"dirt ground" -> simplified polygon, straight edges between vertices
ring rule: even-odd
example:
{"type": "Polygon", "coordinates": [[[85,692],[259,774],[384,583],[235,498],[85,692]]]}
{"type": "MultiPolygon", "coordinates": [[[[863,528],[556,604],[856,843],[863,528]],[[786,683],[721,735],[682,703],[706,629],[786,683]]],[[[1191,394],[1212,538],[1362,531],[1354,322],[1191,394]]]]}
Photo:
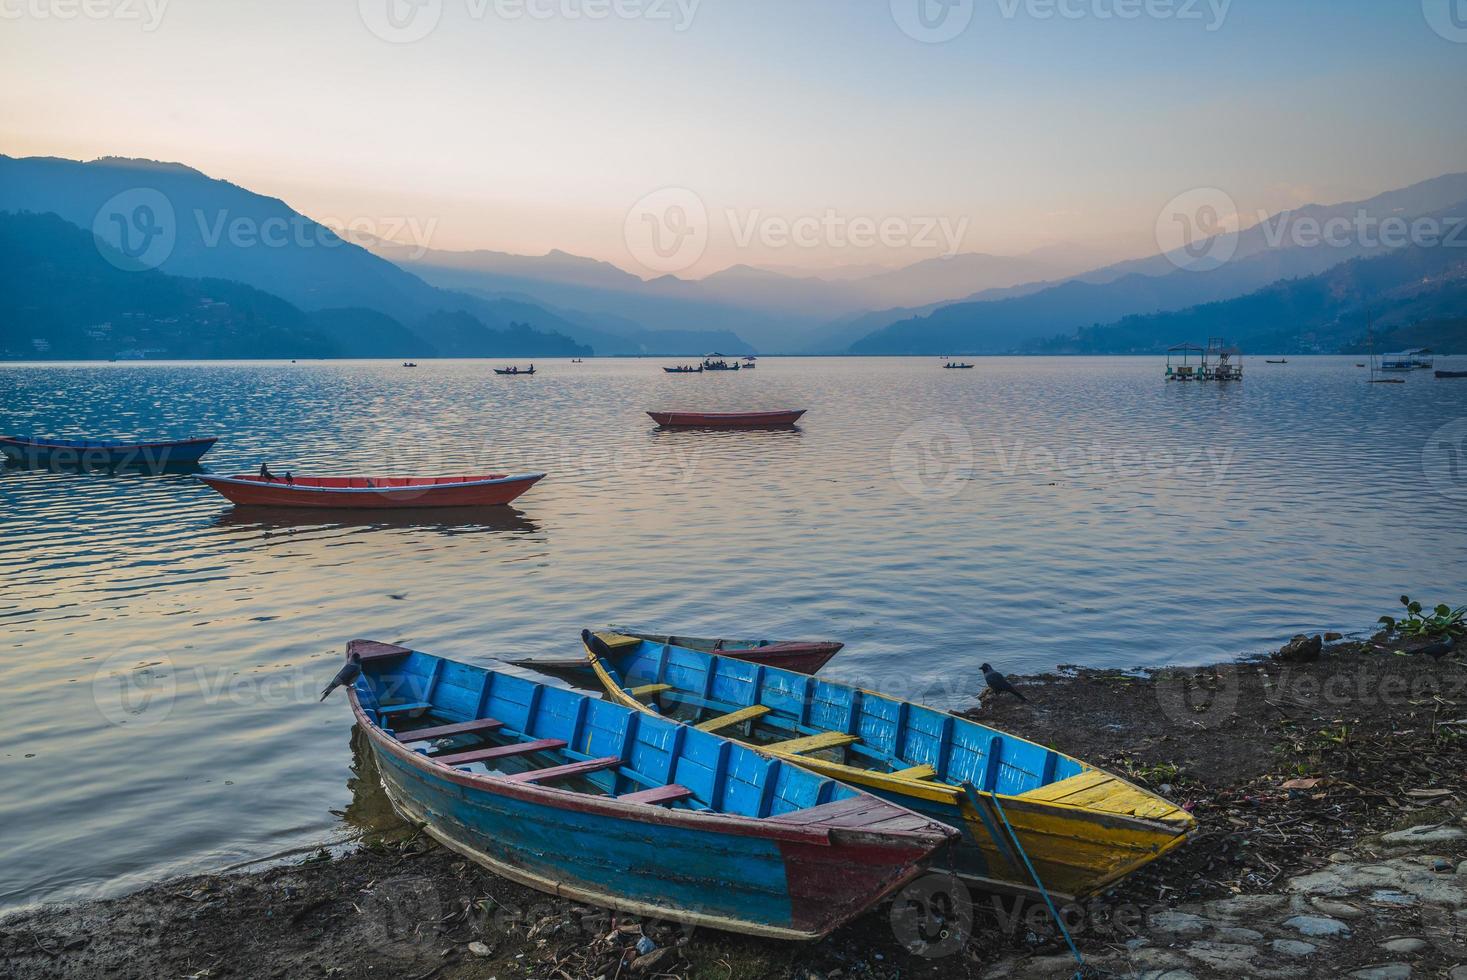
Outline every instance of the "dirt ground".
{"type": "MultiPolygon", "coordinates": [[[[1119,772],[1193,810],[1201,825],[1194,840],[1081,908],[1063,910],[1092,973],[1290,976],[1467,976],[1467,928],[1459,900],[1467,881],[1467,830],[1467,668],[1461,650],[1437,660],[1378,640],[1328,645],[1313,663],[1252,662],[1134,674],[1073,668],[1042,677],[1011,678],[1030,700],[990,700],[970,710],[971,716],[1119,772]],[[1397,884],[1356,894],[1351,888],[1372,875],[1397,884]],[[1409,827],[1429,828],[1401,843],[1382,835],[1409,827]]],[[[164,882],[119,899],[22,913],[0,922],[0,977],[236,977],[567,978],[897,978],[1073,975],[1074,964],[1041,904],[951,891],[946,879],[933,879],[817,944],[778,943],[616,916],[515,886],[424,840],[389,817],[368,753],[359,753],[350,820],[365,831],[360,846],[275,866],[164,882]]]]}

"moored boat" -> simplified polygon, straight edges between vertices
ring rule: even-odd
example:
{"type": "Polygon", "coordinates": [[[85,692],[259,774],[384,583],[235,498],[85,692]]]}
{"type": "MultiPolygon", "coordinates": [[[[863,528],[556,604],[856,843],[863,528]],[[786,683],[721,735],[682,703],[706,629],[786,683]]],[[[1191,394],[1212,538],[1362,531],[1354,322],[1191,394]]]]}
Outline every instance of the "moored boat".
{"type": "Polygon", "coordinates": [[[24,465],[36,467],[54,466],[103,467],[115,468],[138,467],[157,469],[194,465],[216,444],[217,437],[148,442],[49,439],[13,436],[0,436],[0,451],[7,458],[24,465]]]}
{"type": "Polygon", "coordinates": [[[1467,371],[1458,371],[1434,370],[1435,377],[1444,379],[1451,378],[1467,378],[1467,371]]]}
{"type": "MultiPolygon", "coordinates": [[[[701,651],[717,653],[731,658],[813,675],[826,665],[843,647],[843,643],[834,641],[743,640],[646,633],[615,627],[608,632],[623,637],[675,645],[701,651]]],[[[587,657],[581,656],[562,659],[523,659],[511,661],[513,665],[576,680],[585,680],[599,688],[599,683],[587,657]]]]}
{"type": "Polygon", "coordinates": [[[476,476],[413,477],[285,477],[242,474],[229,477],[201,474],[196,477],[239,506],[302,507],[349,509],[398,509],[508,505],[544,477],[544,472],[515,475],[495,474],[476,476]]]}
{"type": "Polygon", "coordinates": [[[349,645],[363,668],[348,692],[359,729],[365,731],[393,806],[444,845],[510,879],[565,898],[698,925],[782,939],[813,939],[827,934],[919,875],[956,834],[950,827],[794,765],[767,758],[730,740],[581,693],[387,644],[358,640],[349,645]]]}
{"type": "Polygon", "coordinates": [[[805,410],[790,410],[788,411],[732,413],[679,412],[664,412],[648,411],[648,415],[662,427],[711,427],[734,428],[783,427],[792,426],[805,414],[805,410]]]}
{"type": "Polygon", "coordinates": [[[953,870],[987,888],[1032,893],[1035,889],[1024,856],[1049,891],[1072,899],[1090,895],[1181,844],[1196,827],[1194,818],[1183,809],[1116,776],[1051,749],[952,714],[828,680],[626,636],[582,633],[593,669],[611,697],[626,706],[682,720],[703,731],[723,732],[769,754],[859,787],[963,830],[963,837],[953,853],[953,870]]]}

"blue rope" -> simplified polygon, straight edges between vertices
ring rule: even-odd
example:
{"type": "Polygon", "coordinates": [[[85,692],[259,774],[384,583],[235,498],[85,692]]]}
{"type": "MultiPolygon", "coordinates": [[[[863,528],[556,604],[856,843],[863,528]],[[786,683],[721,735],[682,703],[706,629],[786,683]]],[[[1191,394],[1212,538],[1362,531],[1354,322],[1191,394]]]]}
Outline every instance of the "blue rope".
{"type": "MultiPolygon", "coordinates": [[[[988,797],[1002,821],[1015,851],[1018,853],[1045,902],[1052,917],[1064,938],[1080,969],[1075,975],[1076,980],[1082,977],[1085,967],[1085,963],[1061,917],[1058,913],[1055,904],[1033,866],[999,802],[997,793],[992,793],[988,797]]],[[[965,781],[962,786],[971,803],[987,826],[988,822],[983,813],[982,805],[975,786],[970,782],[965,781]]],[[[995,839],[995,844],[1001,843],[995,839]]]]}

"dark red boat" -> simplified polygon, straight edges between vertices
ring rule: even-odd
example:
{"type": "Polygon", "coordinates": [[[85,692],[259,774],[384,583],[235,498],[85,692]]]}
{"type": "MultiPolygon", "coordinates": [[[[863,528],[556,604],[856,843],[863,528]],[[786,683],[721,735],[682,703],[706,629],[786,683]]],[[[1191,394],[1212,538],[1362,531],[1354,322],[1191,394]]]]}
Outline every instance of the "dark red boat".
{"type": "Polygon", "coordinates": [[[662,427],[699,427],[744,428],[790,426],[799,420],[806,410],[790,410],[786,411],[735,413],[670,412],[650,412],[646,413],[662,427]]]}
{"type": "Polygon", "coordinates": [[[507,505],[544,477],[544,472],[518,475],[493,474],[477,476],[415,477],[265,477],[257,475],[214,476],[201,474],[197,477],[238,506],[300,507],[346,509],[397,509],[507,505]]]}
{"type": "MultiPolygon", "coordinates": [[[[734,659],[814,675],[843,648],[843,643],[835,641],[801,641],[747,640],[693,637],[677,635],[645,633],[612,626],[608,631],[598,634],[603,640],[612,646],[644,640],[721,655],[734,659]]],[[[582,656],[562,659],[525,659],[509,661],[514,665],[573,680],[588,680],[594,684],[595,676],[586,658],[582,656]]]]}

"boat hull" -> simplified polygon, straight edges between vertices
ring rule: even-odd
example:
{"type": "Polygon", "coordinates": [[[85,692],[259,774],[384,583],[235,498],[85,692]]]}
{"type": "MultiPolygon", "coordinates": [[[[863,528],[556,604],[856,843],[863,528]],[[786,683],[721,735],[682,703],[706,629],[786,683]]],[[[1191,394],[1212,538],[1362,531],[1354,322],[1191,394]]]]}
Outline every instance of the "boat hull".
{"type": "Polygon", "coordinates": [[[52,440],[35,440],[17,437],[0,437],[0,450],[6,458],[25,466],[38,467],[122,468],[135,467],[159,469],[197,465],[201,459],[217,442],[217,438],[209,438],[143,443],[119,443],[52,440]]]}
{"type": "Polygon", "coordinates": [[[805,410],[774,412],[736,413],[651,412],[646,413],[660,426],[670,428],[680,427],[695,428],[748,428],[792,426],[805,414],[805,410]]]}
{"type": "Polygon", "coordinates": [[[1452,371],[1436,370],[1434,373],[1436,378],[1467,378],[1467,371],[1452,371]]]}
{"type": "MultiPolygon", "coordinates": [[[[777,641],[733,640],[648,634],[617,630],[620,635],[676,645],[707,652],[717,652],[730,658],[807,674],[818,673],[843,647],[843,643],[834,641],[777,641]]],[[[585,657],[550,659],[525,659],[510,661],[512,665],[556,676],[599,689],[600,685],[592,666],[585,657]]]]}
{"type": "Polygon", "coordinates": [[[315,508],[339,510],[381,510],[495,506],[508,504],[530,489],[545,474],[525,474],[437,483],[416,482],[405,485],[391,485],[397,478],[377,478],[372,481],[376,486],[316,486],[277,479],[266,481],[250,476],[222,477],[199,475],[199,479],[238,506],[315,508]]]}

